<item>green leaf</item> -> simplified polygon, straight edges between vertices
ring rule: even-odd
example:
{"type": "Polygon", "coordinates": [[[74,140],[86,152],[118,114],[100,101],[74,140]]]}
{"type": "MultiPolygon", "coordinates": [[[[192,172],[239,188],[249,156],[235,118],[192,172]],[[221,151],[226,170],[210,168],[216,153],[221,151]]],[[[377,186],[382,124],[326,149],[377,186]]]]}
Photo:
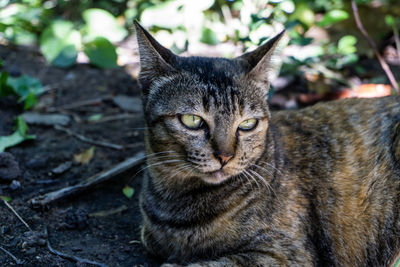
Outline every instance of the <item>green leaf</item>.
{"type": "Polygon", "coordinates": [[[219,43],[218,37],[217,36],[214,31],[209,28],[204,27],[202,33],[202,35],[200,41],[206,44],[215,45],[219,43]]]}
{"type": "Polygon", "coordinates": [[[35,138],[35,136],[33,135],[27,135],[27,132],[28,128],[25,122],[22,117],[23,116],[18,116],[16,120],[16,128],[15,132],[11,135],[7,136],[0,136],[0,152],[3,152],[6,148],[14,146],[26,140],[30,140],[35,138]]]}
{"type": "Polygon", "coordinates": [[[128,33],[126,29],[120,25],[118,23],[116,19],[112,14],[105,10],[92,8],[94,9],[88,9],[84,11],[82,15],[84,20],[86,23],[86,28],[89,39],[94,39],[97,37],[103,37],[113,42],[117,42],[120,41],[127,36],[128,33]]]}
{"type": "Polygon", "coordinates": [[[59,20],[54,22],[44,30],[41,36],[40,41],[40,49],[42,53],[45,57],[47,61],[56,66],[61,67],[70,67],[75,63],[77,55],[77,49],[81,44],[81,37],[79,32],[74,29],[72,22],[59,20]]]}
{"type": "Polygon", "coordinates": [[[315,20],[315,16],[314,11],[310,9],[306,3],[298,3],[300,4],[296,4],[296,8],[294,12],[289,17],[291,21],[298,20],[302,23],[310,27],[314,24],[315,20]]]}
{"type": "Polygon", "coordinates": [[[388,26],[393,27],[391,26],[395,25],[395,21],[394,17],[390,15],[386,15],[385,17],[385,21],[388,26]]]}
{"type": "Polygon", "coordinates": [[[59,67],[66,68],[71,66],[76,63],[75,62],[78,54],[75,46],[73,45],[68,45],[62,48],[62,49],[57,56],[52,62],[53,65],[59,67]]]}
{"type": "MultiPolygon", "coordinates": [[[[23,76],[17,78],[9,77],[7,81],[7,83],[13,90],[16,95],[19,96],[19,100],[20,102],[25,101],[30,94],[37,96],[43,93],[43,87],[40,81],[37,79],[27,75],[23,75],[23,76]]],[[[30,100],[31,104],[32,102],[32,96],[30,100]]]]}
{"type": "Polygon", "coordinates": [[[122,192],[123,190],[123,193],[126,197],[130,199],[134,194],[134,189],[131,187],[127,185],[123,188],[122,192]]]}
{"type": "Polygon", "coordinates": [[[355,53],[357,50],[358,49],[354,46],[357,42],[357,38],[351,35],[347,35],[343,37],[338,41],[338,52],[344,55],[355,53]]]}
{"type": "Polygon", "coordinates": [[[103,114],[93,114],[95,115],[91,115],[87,120],[90,122],[94,122],[100,120],[102,117],[103,119],[103,114]]]}
{"type": "Polygon", "coordinates": [[[16,129],[20,134],[21,136],[25,136],[27,135],[28,127],[22,116],[18,116],[16,119],[16,129]]]}
{"type": "Polygon", "coordinates": [[[26,97],[24,107],[25,110],[32,108],[36,103],[37,101],[37,99],[34,93],[32,92],[30,92],[26,97]]]}
{"type": "Polygon", "coordinates": [[[336,23],[344,20],[349,18],[349,14],[346,11],[342,10],[333,10],[328,12],[323,16],[322,20],[318,23],[318,26],[323,27],[324,27],[330,26],[336,23]]]}
{"type": "Polygon", "coordinates": [[[101,37],[97,37],[97,38],[90,42],[84,45],[84,50],[85,54],[89,57],[90,63],[96,66],[103,68],[113,68],[117,66],[117,55],[116,50],[114,46],[110,41],[105,38],[101,37]]]}
{"type": "Polygon", "coordinates": [[[4,201],[9,202],[11,201],[11,198],[7,196],[0,196],[0,199],[4,201]]]}
{"type": "Polygon", "coordinates": [[[11,86],[7,83],[9,75],[8,72],[0,72],[0,97],[4,97],[6,96],[15,94],[11,86]]]}

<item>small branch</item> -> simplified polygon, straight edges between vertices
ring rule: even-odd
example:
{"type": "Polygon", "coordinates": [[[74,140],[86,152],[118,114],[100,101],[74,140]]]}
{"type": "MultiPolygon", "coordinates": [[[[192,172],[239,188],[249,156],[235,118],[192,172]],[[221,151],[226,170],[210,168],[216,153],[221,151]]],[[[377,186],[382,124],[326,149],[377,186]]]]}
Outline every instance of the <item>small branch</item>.
{"type": "Polygon", "coordinates": [[[29,231],[33,231],[32,230],[30,227],[22,218],[14,209],[7,201],[3,200],[4,203],[16,216],[28,229],[29,231]]]}
{"type": "Polygon", "coordinates": [[[0,250],[1,250],[13,259],[17,265],[22,265],[23,263],[24,262],[20,260],[10,252],[5,249],[4,248],[0,246],[0,250]]]}
{"type": "Polygon", "coordinates": [[[393,26],[394,37],[396,46],[397,54],[397,55],[400,61],[400,43],[399,30],[397,26],[396,21],[395,24],[393,26]]]}
{"type": "Polygon", "coordinates": [[[58,200],[62,199],[66,197],[83,191],[98,184],[109,180],[121,173],[140,164],[144,161],[145,155],[144,151],[140,151],[133,157],[129,158],[108,170],[99,173],[94,175],[83,181],[73,186],[65,187],[55,191],[34,198],[29,201],[33,206],[44,206],[58,200]]]}
{"type": "Polygon", "coordinates": [[[118,150],[122,150],[125,148],[121,145],[119,145],[106,142],[93,140],[86,137],[80,134],[76,133],[71,130],[66,128],[59,125],[55,125],[54,128],[54,129],[65,132],[66,133],[74,137],[83,142],[108,148],[110,148],[118,150]]]}
{"type": "Polygon", "coordinates": [[[125,205],[123,205],[119,207],[114,209],[109,210],[105,210],[92,213],[91,213],[87,216],[92,217],[104,217],[112,215],[123,212],[124,211],[128,209],[129,208],[125,205]]]}
{"type": "MultiPolygon", "coordinates": [[[[108,267],[105,264],[94,261],[93,261],[75,256],[67,254],[64,253],[56,250],[51,246],[49,240],[47,240],[47,247],[49,251],[53,254],[70,261],[81,264],[83,263],[85,264],[89,264],[102,267],[108,267]]],[[[47,232],[47,229],[44,230],[47,232]]]]}
{"type": "Polygon", "coordinates": [[[93,124],[102,123],[118,120],[131,119],[137,119],[143,117],[140,115],[136,114],[122,113],[124,114],[119,114],[115,115],[107,116],[95,121],[90,121],[89,123],[93,124]]]}
{"type": "Polygon", "coordinates": [[[107,96],[105,96],[93,99],[86,100],[74,102],[75,103],[60,106],[56,107],[51,107],[47,109],[48,112],[52,112],[60,110],[69,110],[79,108],[84,106],[93,105],[99,104],[105,100],[111,99],[111,96],[109,95],[107,96]]]}
{"type": "Polygon", "coordinates": [[[355,0],[351,0],[351,2],[352,8],[356,23],[358,28],[365,38],[373,50],[382,68],[385,72],[392,86],[398,94],[400,92],[398,83],[397,82],[389,66],[379,52],[377,47],[375,43],[371,37],[369,35],[365,29],[360,19],[357,5],[355,2],[355,0]]]}

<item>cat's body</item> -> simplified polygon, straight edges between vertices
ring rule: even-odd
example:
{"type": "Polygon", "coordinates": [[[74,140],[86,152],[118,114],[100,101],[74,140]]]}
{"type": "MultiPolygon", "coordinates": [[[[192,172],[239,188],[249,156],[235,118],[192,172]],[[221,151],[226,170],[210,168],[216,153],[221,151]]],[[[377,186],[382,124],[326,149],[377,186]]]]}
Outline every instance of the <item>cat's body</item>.
{"type": "Polygon", "coordinates": [[[141,80],[144,92],[144,106],[148,128],[145,139],[148,156],[149,172],[145,178],[141,198],[141,205],[144,222],[142,240],[148,251],[166,262],[202,266],[376,266],[387,265],[394,261],[400,248],[400,96],[377,99],[357,99],[329,102],[301,110],[269,113],[260,84],[266,79],[256,80],[261,64],[277,39],[254,54],[260,58],[240,58],[238,63],[247,60],[243,71],[236,62],[196,58],[187,60],[175,57],[157,43],[142,29],[138,27],[142,67],[141,80]],[[193,122],[201,117],[205,124],[194,128],[181,114],[195,114],[193,122]],[[154,74],[149,66],[156,62],[154,74]],[[229,74],[230,68],[239,70],[234,74],[229,74]],[[212,69],[212,73],[204,74],[205,69],[212,69]]]}

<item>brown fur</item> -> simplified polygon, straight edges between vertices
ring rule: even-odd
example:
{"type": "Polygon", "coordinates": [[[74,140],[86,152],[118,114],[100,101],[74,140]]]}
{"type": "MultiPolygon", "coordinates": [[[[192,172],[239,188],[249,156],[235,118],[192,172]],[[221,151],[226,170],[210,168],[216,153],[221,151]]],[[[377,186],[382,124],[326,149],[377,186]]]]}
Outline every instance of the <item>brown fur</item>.
{"type": "Polygon", "coordinates": [[[394,96],[377,99],[352,99],[320,104],[301,110],[270,113],[265,98],[268,81],[264,75],[272,51],[280,37],[275,38],[255,51],[234,60],[178,57],[159,45],[144,29],[137,25],[142,68],[140,79],[144,93],[143,97],[147,128],[145,136],[149,170],[141,195],[141,206],[143,217],[142,241],[149,252],[164,262],[193,266],[381,266],[394,262],[400,250],[400,96],[394,96]],[[198,130],[187,129],[179,121],[179,114],[196,114],[204,119],[206,126],[198,130]],[[252,117],[258,118],[258,124],[251,132],[237,130],[239,122],[252,117]],[[225,166],[217,160],[219,155],[233,153],[233,157],[225,166]]]}

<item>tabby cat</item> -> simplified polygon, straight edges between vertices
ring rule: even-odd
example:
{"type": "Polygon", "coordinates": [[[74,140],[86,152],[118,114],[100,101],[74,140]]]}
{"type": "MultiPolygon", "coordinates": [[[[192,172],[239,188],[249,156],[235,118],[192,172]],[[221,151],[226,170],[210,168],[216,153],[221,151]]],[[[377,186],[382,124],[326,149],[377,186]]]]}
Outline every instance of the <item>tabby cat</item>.
{"type": "Polygon", "coordinates": [[[233,59],[198,57],[180,57],[163,47],[136,23],[141,65],[139,79],[143,92],[143,102],[146,124],[145,141],[147,153],[148,174],[144,179],[140,202],[143,217],[142,242],[148,251],[168,266],[381,266],[393,264],[400,250],[400,95],[375,99],[349,99],[320,104],[300,110],[270,113],[266,99],[269,86],[268,73],[274,49],[284,33],[279,34],[255,50],[233,59]]]}

